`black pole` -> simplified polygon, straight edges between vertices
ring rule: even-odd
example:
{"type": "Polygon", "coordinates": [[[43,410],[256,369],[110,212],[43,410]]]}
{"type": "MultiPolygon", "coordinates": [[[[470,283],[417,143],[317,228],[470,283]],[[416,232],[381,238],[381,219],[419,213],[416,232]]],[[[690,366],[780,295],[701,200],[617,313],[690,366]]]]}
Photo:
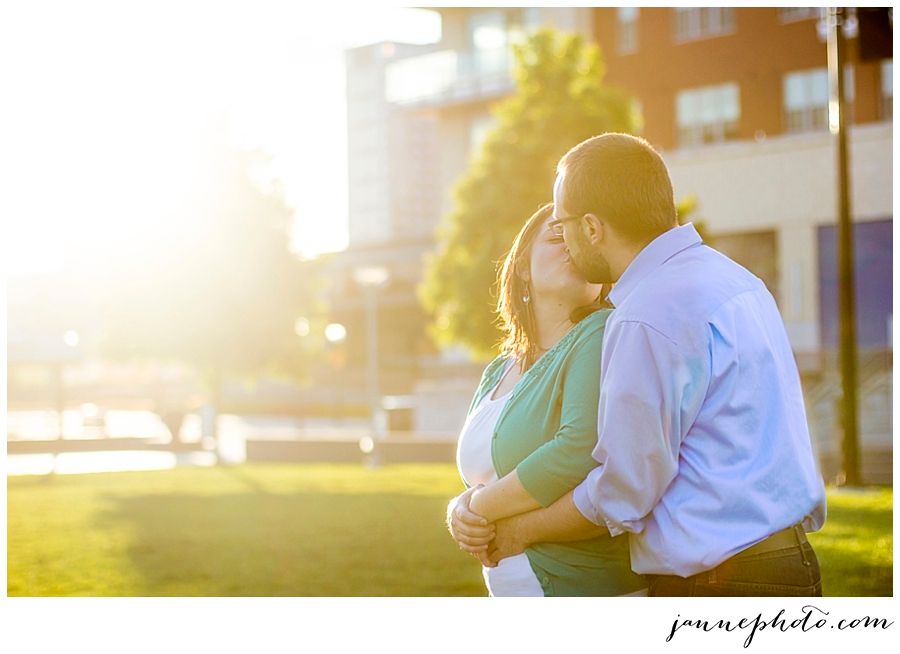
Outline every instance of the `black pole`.
{"type": "Polygon", "coordinates": [[[837,122],[830,121],[830,126],[837,139],[838,189],[839,210],[837,231],[839,314],[839,355],[843,395],[841,416],[842,424],[842,475],[844,484],[852,486],[861,484],[859,459],[857,357],[855,326],[856,318],[853,256],[854,252],[850,202],[850,183],[849,176],[844,69],[846,47],[844,30],[847,16],[846,8],[830,8],[829,14],[828,66],[833,91],[832,98],[837,102],[837,122]]]}

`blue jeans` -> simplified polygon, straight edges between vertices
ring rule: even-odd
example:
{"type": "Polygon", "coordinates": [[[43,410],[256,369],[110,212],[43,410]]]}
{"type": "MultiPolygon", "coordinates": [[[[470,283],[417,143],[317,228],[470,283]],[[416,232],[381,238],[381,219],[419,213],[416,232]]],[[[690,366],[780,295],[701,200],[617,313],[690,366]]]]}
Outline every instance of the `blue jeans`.
{"type": "Polygon", "coordinates": [[[742,557],[738,555],[727,560],[714,569],[685,578],[667,575],[650,575],[649,596],[775,596],[779,597],[802,596],[822,596],[821,577],[818,560],[812,547],[807,541],[801,545],[742,557]]]}

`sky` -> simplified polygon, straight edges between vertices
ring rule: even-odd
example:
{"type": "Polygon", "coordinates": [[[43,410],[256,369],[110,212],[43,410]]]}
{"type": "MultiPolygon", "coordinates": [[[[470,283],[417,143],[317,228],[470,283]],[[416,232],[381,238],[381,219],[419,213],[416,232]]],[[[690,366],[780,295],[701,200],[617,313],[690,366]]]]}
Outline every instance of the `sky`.
{"type": "Polygon", "coordinates": [[[10,274],[55,269],[71,249],[93,244],[129,220],[152,220],[169,189],[191,183],[190,164],[172,155],[178,143],[193,137],[198,125],[224,123],[233,145],[263,149],[271,156],[270,175],[282,182],[287,202],[296,210],[292,234],[292,248],[307,257],[346,246],[347,207],[344,48],[385,40],[428,43],[440,38],[440,20],[433,11],[334,2],[326,5],[262,1],[241,3],[161,2],[139,4],[110,2],[54,3],[19,3],[4,20],[0,31],[4,77],[15,99],[3,107],[2,136],[7,149],[4,177],[12,182],[2,209],[11,235],[4,252],[10,274]]]}

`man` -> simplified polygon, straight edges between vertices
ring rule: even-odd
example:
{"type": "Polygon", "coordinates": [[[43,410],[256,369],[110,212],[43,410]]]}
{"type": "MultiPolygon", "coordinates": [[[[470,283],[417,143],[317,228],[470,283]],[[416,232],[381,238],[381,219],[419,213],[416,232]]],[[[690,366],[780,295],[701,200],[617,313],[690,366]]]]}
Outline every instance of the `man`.
{"type": "Polygon", "coordinates": [[[812,454],[798,372],[776,303],[762,282],[745,269],[705,245],[692,225],[678,226],[670,178],[662,158],[645,140],[628,135],[608,133],[579,143],[560,160],[554,190],[554,230],[564,238],[572,260],[590,282],[616,283],[608,298],[615,305],[604,334],[597,443],[593,455],[599,464],[581,485],[549,507],[477,529],[478,517],[467,510],[468,491],[457,502],[455,516],[472,527],[465,549],[494,562],[521,551],[530,544],[629,534],[633,571],[648,575],[651,595],[744,595],[821,596],[820,566],[804,532],[819,529],[825,520],[825,491],[812,454]],[[481,544],[490,533],[495,535],[487,549],[481,544]]]}

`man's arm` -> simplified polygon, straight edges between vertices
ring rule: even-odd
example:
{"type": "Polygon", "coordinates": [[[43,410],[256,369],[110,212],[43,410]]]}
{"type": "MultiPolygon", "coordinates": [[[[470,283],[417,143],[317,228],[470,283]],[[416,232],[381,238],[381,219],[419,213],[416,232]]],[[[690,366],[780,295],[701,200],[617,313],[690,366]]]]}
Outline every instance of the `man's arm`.
{"type": "Polygon", "coordinates": [[[607,328],[599,407],[598,440],[592,456],[599,464],[574,491],[574,501],[578,510],[593,523],[605,525],[614,537],[624,532],[639,533],[643,531],[646,516],[651,513],[677,474],[681,442],[686,429],[695,419],[709,381],[709,360],[704,353],[687,356],[675,341],[652,326],[640,322],[623,321],[607,328]]]}
{"type": "Polygon", "coordinates": [[[502,559],[523,552],[527,546],[543,542],[567,542],[609,536],[609,532],[606,527],[596,525],[583,516],[574,503],[571,491],[548,507],[513,516],[494,523],[495,535],[489,546],[488,553],[494,566],[502,559]]]}

